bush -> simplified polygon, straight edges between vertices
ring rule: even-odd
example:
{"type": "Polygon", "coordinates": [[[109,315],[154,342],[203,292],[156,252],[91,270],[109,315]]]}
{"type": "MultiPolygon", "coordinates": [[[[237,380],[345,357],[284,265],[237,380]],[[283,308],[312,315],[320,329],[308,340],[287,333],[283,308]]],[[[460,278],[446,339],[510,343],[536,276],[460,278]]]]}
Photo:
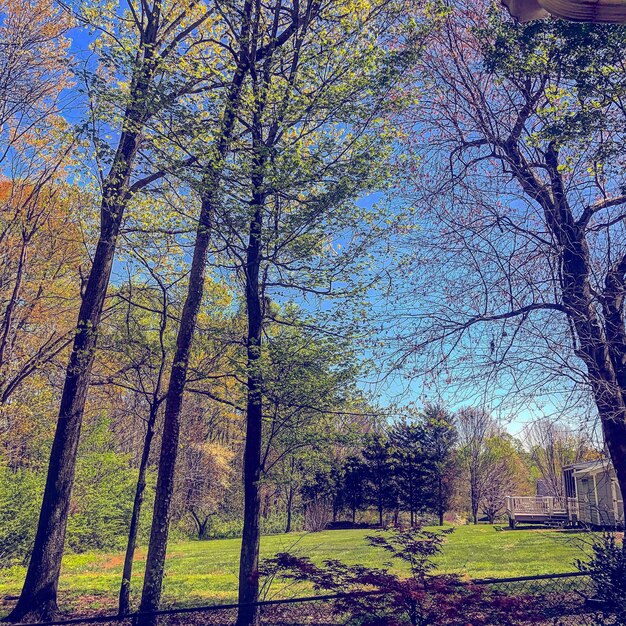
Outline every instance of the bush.
{"type": "MultiPolygon", "coordinates": [[[[626,549],[623,539],[619,542],[615,533],[605,533],[592,544],[592,551],[590,559],[586,562],[578,561],[577,566],[580,571],[588,573],[595,584],[596,595],[595,599],[610,624],[617,626],[626,626],[626,549]]],[[[599,620],[598,624],[605,623],[599,620]]]]}
{"type": "MultiPolygon", "coordinates": [[[[115,452],[108,421],[101,418],[86,428],[77,462],[74,487],[72,492],[66,537],[66,548],[75,552],[91,550],[116,550],[125,548],[136,486],[137,470],[131,467],[129,456],[115,452]]],[[[25,469],[13,470],[0,463],[0,567],[7,567],[23,561],[29,556],[35,536],[46,474],[45,469],[25,469]]],[[[139,540],[148,540],[154,477],[149,475],[139,536],[139,540]]]]}
{"type": "MultiPolygon", "coordinates": [[[[112,452],[91,452],[77,461],[76,481],[72,496],[66,539],[67,545],[75,552],[90,550],[115,550],[125,548],[137,478],[137,471],[129,466],[129,457],[112,452]]],[[[150,508],[147,502],[144,511],[150,508]]]]}
{"type": "Polygon", "coordinates": [[[5,466],[0,465],[0,567],[8,567],[26,559],[31,551],[37,526],[38,517],[45,476],[31,470],[21,469],[13,472],[5,466]]]}
{"type": "MultiPolygon", "coordinates": [[[[77,462],[74,488],[72,494],[66,539],[67,547],[76,552],[91,550],[122,550],[126,545],[138,472],[130,463],[130,456],[116,452],[108,418],[102,417],[90,423],[84,433],[77,462]]],[[[143,512],[139,533],[139,542],[148,537],[152,506],[154,475],[148,472],[143,512]]]]}

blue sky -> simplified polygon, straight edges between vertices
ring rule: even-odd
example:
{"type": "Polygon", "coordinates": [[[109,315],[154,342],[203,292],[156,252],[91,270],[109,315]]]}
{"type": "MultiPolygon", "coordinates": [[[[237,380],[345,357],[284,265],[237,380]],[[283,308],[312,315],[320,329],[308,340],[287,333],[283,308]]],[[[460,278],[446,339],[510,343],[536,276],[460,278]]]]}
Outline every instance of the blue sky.
{"type": "MultiPolygon", "coordinates": [[[[485,402],[493,406],[494,414],[501,418],[503,423],[512,434],[523,436],[525,426],[538,417],[545,415],[558,416],[562,411],[556,398],[543,398],[535,403],[531,402],[525,405],[508,408],[509,404],[501,399],[507,395],[507,388],[494,388],[491,394],[485,395],[483,388],[475,390],[473,399],[471,393],[462,395],[441,385],[433,389],[426,389],[418,376],[407,377],[405,371],[401,370],[386,376],[383,381],[378,379],[378,374],[373,374],[362,381],[363,390],[372,391],[381,407],[388,409],[397,404],[405,405],[414,403],[418,405],[427,400],[443,400],[452,410],[472,403],[485,402]]],[[[95,36],[81,28],[75,28],[69,34],[72,41],[71,49],[78,63],[89,63],[90,57],[89,44],[95,36]]],[[[85,97],[75,88],[71,96],[76,96],[74,111],[69,116],[75,115],[76,119],[71,121],[79,121],[85,97]]],[[[359,205],[368,208],[384,200],[382,194],[376,193],[359,199],[359,205]]],[[[114,280],[124,280],[127,275],[126,267],[118,262],[114,269],[114,280]]],[[[366,349],[364,353],[367,358],[379,359],[380,353],[366,349]]],[[[306,309],[309,305],[303,301],[302,306],[306,309]]],[[[337,243],[343,243],[340,238],[337,243]]]]}

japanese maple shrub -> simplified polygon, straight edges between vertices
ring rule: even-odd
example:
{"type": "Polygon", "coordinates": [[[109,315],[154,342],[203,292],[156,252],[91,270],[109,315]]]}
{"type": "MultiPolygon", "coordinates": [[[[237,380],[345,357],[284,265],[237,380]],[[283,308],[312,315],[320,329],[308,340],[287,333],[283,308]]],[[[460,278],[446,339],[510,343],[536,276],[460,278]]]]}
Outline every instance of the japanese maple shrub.
{"type": "Polygon", "coordinates": [[[333,611],[340,616],[342,624],[358,624],[364,626],[399,626],[405,624],[416,626],[439,626],[508,625],[518,623],[518,618],[531,619],[529,599],[492,593],[484,587],[462,582],[456,575],[434,575],[435,560],[452,528],[428,531],[420,521],[414,527],[385,529],[365,538],[371,546],[384,550],[391,558],[408,564],[409,576],[402,576],[388,570],[392,563],[384,563],[382,568],[371,568],[360,565],[348,565],[338,560],[326,560],[319,566],[308,558],[280,552],[273,558],[264,560],[261,574],[274,580],[310,583],[315,590],[343,595],[333,601],[333,611]]]}

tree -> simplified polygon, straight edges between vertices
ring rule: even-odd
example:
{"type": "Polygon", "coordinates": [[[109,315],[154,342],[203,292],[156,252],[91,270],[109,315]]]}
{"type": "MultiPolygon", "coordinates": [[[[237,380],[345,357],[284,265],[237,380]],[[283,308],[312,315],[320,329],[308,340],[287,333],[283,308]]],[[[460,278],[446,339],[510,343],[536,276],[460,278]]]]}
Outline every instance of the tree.
{"type": "MultiPolygon", "coordinates": [[[[182,45],[185,39],[197,30],[209,17],[197,3],[171,11],[160,2],[129,5],[129,20],[115,13],[107,15],[108,4],[89,7],[79,18],[100,30],[101,66],[88,87],[103,96],[100,102],[108,112],[107,123],[120,131],[112,151],[106,151],[105,142],[97,140],[95,154],[101,177],[100,227],[90,270],[84,289],[65,380],[34,547],[20,599],[8,618],[14,621],[51,618],[57,612],[57,589],[80,433],[101,318],[117,242],[125,211],[133,196],[167,173],[158,169],[137,177],[137,169],[141,148],[149,152],[148,123],[190,90],[190,82],[167,81],[177,63],[191,48],[182,45]],[[102,79],[102,74],[117,77],[109,82],[102,79]]],[[[193,88],[198,88],[207,74],[202,73],[191,81],[193,88]]],[[[102,106],[95,106],[90,110],[102,113],[102,106]]],[[[99,120],[92,119],[89,127],[94,128],[99,120]]],[[[164,134],[158,129],[156,134],[161,140],[164,134]]],[[[203,53],[195,48],[192,53],[203,53]]]]}
{"type": "Polygon", "coordinates": [[[367,436],[365,446],[362,453],[365,461],[368,483],[368,500],[377,508],[380,527],[384,527],[384,512],[388,509],[395,506],[397,502],[397,493],[394,481],[393,463],[390,443],[385,435],[381,433],[376,433],[367,436]]]}
{"type": "Polygon", "coordinates": [[[509,435],[501,434],[489,438],[486,443],[486,456],[489,460],[488,475],[481,503],[481,509],[491,524],[505,511],[505,495],[522,495],[531,493],[530,468],[526,466],[524,460],[517,449],[513,440],[509,435]]]}
{"type": "Polygon", "coordinates": [[[118,288],[115,295],[119,305],[104,325],[100,352],[110,358],[114,354],[114,372],[101,363],[96,364],[96,375],[92,381],[94,385],[104,384],[133,393],[138,401],[135,410],[145,427],[142,439],[137,481],[130,522],[119,597],[119,612],[122,616],[130,611],[130,586],[142,506],[144,501],[151,450],[157,427],[157,421],[164,398],[165,373],[171,351],[171,334],[167,325],[175,312],[171,302],[173,286],[162,273],[164,259],[172,250],[164,245],[160,252],[161,258],[148,261],[142,254],[138,255],[154,284],[141,280],[139,276],[118,288]]]}
{"type": "Polygon", "coordinates": [[[386,569],[370,568],[360,565],[347,565],[337,559],[325,560],[320,567],[308,558],[282,553],[264,563],[265,574],[289,581],[306,582],[326,591],[340,596],[334,603],[333,612],[339,614],[346,623],[358,623],[367,626],[394,626],[400,622],[417,626],[456,626],[469,623],[493,624],[516,623],[530,617],[537,622],[540,618],[537,611],[532,611],[524,599],[516,600],[509,597],[500,599],[484,590],[484,586],[459,585],[459,578],[453,575],[431,575],[436,566],[435,557],[441,553],[443,542],[453,529],[427,531],[420,522],[416,527],[406,529],[396,528],[366,539],[371,546],[381,548],[387,556],[402,562],[407,566],[408,574],[398,575],[386,569]],[[373,589],[378,593],[362,593],[373,589]]]}
{"type": "Polygon", "coordinates": [[[426,467],[427,461],[426,440],[427,436],[424,423],[418,422],[410,423],[405,420],[394,424],[389,433],[389,438],[393,459],[393,471],[400,504],[404,509],[409,511],[411,528],[416,523],[416,514],[425,510],[427,497],[426,493],[428,489],[427,484],[426,467]]]}
{"type": "Polygon", "coordinates": [[[530,492],[530,471],[512,437],[505,432],[486,411],[475,408],[461,409],[457,414],[458,444],[458,463],[464,470],[468,481],[470,510],[473,521],[477,524],[478,512],[482,511],[492,524],[504,509],[506,495],[530,492]]]}
{"type": "Polygon", "coordinates": [[[324,530],[332,519],[340,487],[337,476],[329,466],[323,466],[314,470],[309,474],[308,479],[302,486],[300,491],[303,499],[306,529],[310,531],[317,532],[324,530]]]}
{"type": "Polygon", "coordinates": [[[217,512],[232,476],[232,463],[233,452],[218,444],[204,441],[196,437],[199,441],[185,447],[181,457],[180,480],[182,484],[178,488],[181,494],[183,508],[193,520],[195,525],[198,539],[207,539],[210,528],[210,520],[217,512]]]}
{"type": "Polygon", "coordinates": [[[416,155],[424,137],[429,137],[427,155],[417,169],[419,185],[414,194],[425,226],[414,249],[420,258],[412,297],[423,294],[418,336],[410,341],[411,351],[443,364],[458,386],[478,381],[514,390],[523,403],[531,394],[544,394],[579,407],[585,399],[593,400],[622,491],[626,490],[626,412],[624,402],[624,245],[623,143],[624,119],[617,68],[623,64],[624,30],[548,21],[518,26],[488,12],[485,5],[459,2],[433,40],[421,66],[420,79],[428,87],[409,121],[416,155]]]}
{"type": "Polygon", "coordinates": [[[443,525],[445,512],[448,507],[453,490],[456,467],[456,455],[457,431],[454,421],[454,417],[441,406],[435,405],[427,405],[422,414],[423,427],[425,435],[424,448],[424,469],[426,484],[430,486],[430,505],[438,515],[439,525],[443,525]]]}
{"type": "MultiPolygon", "coordinates": [[[[37,404],[37,390],[53,392],[54,385],[49,384],[72,339],[71,334],[79,296],[79,267],[85,259],[81,245],[82,239],[78,218],[80,197],[77,191],[59,181],[42,183],[15,180],[0,183],[0,240],[3,252],[0,262],[0,437],[10,467],[16,468],[29,458],[24,448],[34,423],[32,411],[37,404]]],[[[49,432],[45,424],[39,424],[42,434],[49,432]]]]}
{"type": "Polygon", "coordinates": [[[346,506],[350,509],[352,522],[354,525],[356,522],[356,513],[366,504],[366,467],[362,459],[356,456],[351,456],[344,462],[344,482],[343,480],[344,494],[343,499],[346,506]]]}
{"type": "Polygon", "coordinates": [[[64,36],[72,21],[47,0],[20,2],[4,0],[0,4],[2,23],[0,27],[0,77],[0,138],[2,145],[0,152],[0,237],[3,252],[0,264],[0,421],[6,421],[6,431],[12,430],[20,413],[19,401],[14,395],[26,381],[49,369],[49,364],[61,358],[71,340],[71,331],[80,284],[78,268],[85,260],[78,217],[86,199],[67,183],[67,172],[76,138],[62,118],[63,92],[70,84],[68,49],[70,41],[64,36]],[[14,405],[10,411],[3,407],[13,398],[14,405]],[[68,237],[64,246],[58,246],[61,236],[68,237]]]}
{"type": "Polygon", "coordinates": [[[373,189],[380,181],[384,159],[388,137],[373,133],[377,113],[385,107],[394,79],[409,65],[415,52],[416,29],[411,24],[406,32],[393,7],[371,7],[365,15],[354,14],[339,2],[324,6],[313,3],[308,7],[293,47],[272,48],[263,62],[250,68],[249,96],[238,113],[248,134],[228,177],[229,209],[219,214],[224,227],[217,229],[239,274],[247,319],[246,436],[244,459],[244,523],[239,575],[239,601],[238,626],[256,623],[259,611],[251,605],[258,599],[258,567],[260,532],[260,479],[262,472],[263,376],[261,358],[269,305],[268,289],[302,292],[320,296],[336,295],[335,278],[354,261],[354,254],[323,255],[331,237],[346,231],[363,232],[355,218],[361,213],[354,205],[354,198],[373,189]],[[396,47],[382,55],[377,54],[392,37],[396,47]],[[376,39],[377,49],[369,44],[376,39]]]}
{"type": "MultiPolygon", "coordinates": [[[[0,92],[0,132],[2,136],[3,146],[0,156],[0,165],[4,167],[17,157],[11,153],[11,148],[22,148],[32,142],[44,130],[48,131],[60,120],[59,115],[63,107],[62,93],[70,84],[69,60],[68,55],[70,40],[65,35],[68,29],[72,27],[73,21],[65,12],[61,11],[50,0],[31,0],[17,2],[13,0],[2,0],[0,7],[3,19],[0,29],[0,39],[3,43],[0,53],[0,73],[2,77],[2,88],[0,92]]],[[[31,179],[35,172],[30,168],[31,179]]],[[[17,163],[26,164],[18,158],[17,163]]]]}
{"type": "Polygon", "coordinates": [[[473,523],[477,524],[479,510],[488,489],[493,467],[493,459],[488,448],[488,441],[499,432],[496,424],[486,411],[478,408],[467,408],[459,411],[456,416],[459,444],[459,463],[466,473],[469,486],[469,495],[470,511],[473,523]]]}
{"type": "Polygon", "coordinates": [[[298,490],[300,479],[303,474],[300,460],[293,454],[281,464],[287,466],[287,474],[284,488],[285,494],[286,514],[285,533],[292,532],[292,523],[294,504],[294,499],[298,490]]]}
{"type": "MultiPolygon", "coordinates": [[[[227,64],[223,84],[223,97],[217,100],[217,131],[207,134],[198,131],[207,121],[203,118],[188,130],[189,145],[184,146],[187,153],[197,150],[200,169],[200,180],[189,181],[200,197],[200,206],[186,296],[178,330],[176,351],[170,373],[164,415],[164,429],[160,453],[157,487],[141,605],[142,612],[151,612],[159,607],[171,511],[180,429],[180,416],[189,365],[190,352],[199,310],[203,295],[207,260],[217,208],[221,200],[223,173],[237,126],[239,108],[246,79],[257,63],[270,63],[273,54],[305,29],[315,12],[311,5],[292,11],[282,11],[280,2],[269,12],[271,16],[264,31],[252,33],[252,28],[267,8],[255,6],[247,0],[240,6],[224,8],[223,25],[234,43],[225,47],[231,56],[227,64]]],[[[142,618],[142,624],[153,624],[156,618],[142,618]]]]}
{"type": "Polygon", "coordinates": [[[147,483],[147,474],[152,444],[163,399],[164,374],[168,356],[166,332],[170,313],[168,288],[161,279],[158,283],[161,291],[157,295],[157,305],[148,300],[147,307],[155,306],[157,334],[156,342],[145,329],[145,320],[137,319],[135,306],[142,303],[133,300],[133,285],[129,284],[127,305],[125,312],[125,325],[119,318],[113,320],[124,327],[125,335],[118,344],[122,349],[126,361],[122,369],[124,382],[118,379],[117,383],[137,393],[147,405],[147,415],[141,455],[130,523],[119,596],[119,612],[122,616],[130,611],[130,587],[134,555],[136,548],[140,517],[147,483]]]}
{"type": "Polygon", "coordinates": [[[335,448],[349,437],[343,425],[350,410],[349,404],[355,394],[355,381],[358,374],[355,351],[350,341],[319,336],[314,328],[306,328],[309,324],[314,325],[315,320],[290,304],[280,310],[274,305],[271,315],[273,323],[268,323],[261,363],[263,377],[264,425],[263,432],[262,471],[265,482],[277,482],[284,488],[287,515],[286,532],[290,531],[294,501],[305,485],[309,488],[312,474],[319,472],[332,487],[325,495],[334,494],[329,498],[334,522],[341,507],[341,471],[335,448]]]}
{"type": "Polygon", "coordinates": [[[583,431],[575,432],[546,417],[536,421],[529,427],[527,436],[531,459],[536,466],[550,496],[564,497],[563,470],[565,466],[585,460],[590,457],[591,447],[589,439],[583,431]]]}

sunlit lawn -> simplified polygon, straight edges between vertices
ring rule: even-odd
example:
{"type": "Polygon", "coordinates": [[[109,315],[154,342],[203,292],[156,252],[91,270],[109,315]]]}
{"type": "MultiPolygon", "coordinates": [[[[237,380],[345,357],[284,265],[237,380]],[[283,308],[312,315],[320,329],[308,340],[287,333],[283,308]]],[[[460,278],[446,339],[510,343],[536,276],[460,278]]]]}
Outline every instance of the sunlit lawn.
{"type": "MultiPolygon", "coordinates": [[[[455,573],[471,578],[519,576],[574,571],[574,561],[583,555],[580,547],[590,535],[544,530],[497,531],[495,526],[459,526],[448,539],[438,563],[440,572],[455,573]]],[[[174,543],[169,549],[163,599],[167,604],[186,605],[216,603],[235,600],[240,541],[235,539],[174,543]]],[[[89,554],[67,555],[64,559],[60,587],[60,601],[66,609],[111,608],[115,605],[120,578],[123,554],[89,554]]],[[[340,559],[348,563],[380,566],[388,561],[388,556],[380,550],[369,546],[363,538],[374,531],[356,530],[338,530],[318,533],[268,536],[262,538],[262,556],[270,556],[281,551],[293,551],[320,561],[326,558],[340,559]]],[[[0,599],[18,594],[24,573],[23,567],[0,570],[0,599]]],[[[140,590],[146,550],[139,550],[133,578],[133,588],[136,601],[140,590]]]]}

